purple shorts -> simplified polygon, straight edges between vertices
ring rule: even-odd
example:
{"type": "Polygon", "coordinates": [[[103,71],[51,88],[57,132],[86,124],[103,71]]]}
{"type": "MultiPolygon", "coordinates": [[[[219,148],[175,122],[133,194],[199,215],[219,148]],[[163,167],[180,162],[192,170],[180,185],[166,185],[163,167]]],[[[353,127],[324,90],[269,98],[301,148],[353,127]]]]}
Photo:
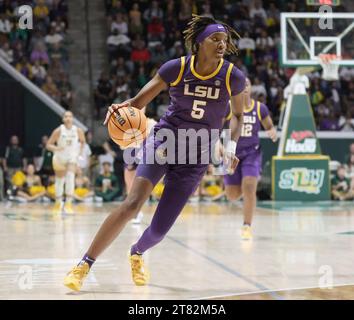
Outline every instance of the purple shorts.
{"type": "Polygon", "coordinates": [[[136,177],[143,177],[151,181],[154,186],[159,182],[161,178],[165,175],[164,182],[167,185],[170,181],[174,185],[176,189],[181,188],[189,189],[194,191],[198,186],[200,181],[208,168],[208,165],[204,164],[160,164],[156,162],[151,164],[145,163],[144,159],[148,159],[148,153],[149,155],[152,151],[155,155],[155,151],[162,142],[156,141],[152,144],[149,138],[144,143],[142,152],[140,156],[138,156],[139,162],[136,173],[136,177]]]}
{"type": "Polygon", "coordinates": [[[224,175],[224,185],[241,185],[242,179],[247,176],[258,177],[261,175],[262,161],[262,155],[260,149],[256,150],[253,150],[244,154],[244,155],[239,156],[240,161],[233,175],[224,175]]]}

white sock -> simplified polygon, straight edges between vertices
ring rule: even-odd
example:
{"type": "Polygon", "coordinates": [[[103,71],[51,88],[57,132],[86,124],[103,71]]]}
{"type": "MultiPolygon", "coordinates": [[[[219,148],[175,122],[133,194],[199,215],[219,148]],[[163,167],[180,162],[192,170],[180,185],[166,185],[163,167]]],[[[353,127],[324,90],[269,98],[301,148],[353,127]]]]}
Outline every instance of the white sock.
{"type": "Polygon", "coordinates": [[[65,182],[65,193],[67,197],[67,199],[69,199],[73,197],[75,184],[75,173],[71,171],[69,171],[66,173],[65,182]]]}
{"type": "Polygon", "coordinates": [[[64,186],[65,178],[63,177],[55,177],[55,193],[57,201],[61,201],[61,200],[63,196],[64,190],[64,186]]]}

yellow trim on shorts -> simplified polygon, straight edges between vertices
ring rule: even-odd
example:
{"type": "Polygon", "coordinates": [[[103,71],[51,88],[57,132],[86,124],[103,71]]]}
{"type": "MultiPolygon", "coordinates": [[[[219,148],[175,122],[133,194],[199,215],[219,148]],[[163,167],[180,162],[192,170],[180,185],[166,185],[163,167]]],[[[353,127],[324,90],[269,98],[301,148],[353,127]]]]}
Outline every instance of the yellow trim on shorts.
{"type": "Polygon", "coordinates": [[[251,101],[251,105],[249,109],[248,110],[245,106],[244,113],[246,113],[251,112],[253,109],[255,104],[255,100],[253,99],[251,99],[252,103],[251,101]]]}
{"type": "Polygon", "coordinates": [[[226,74],[226,84],[227,90],[229,94],[230,97],[231,95],[231,89],[230,80],[232,69],[234,65],[233,63],[230,63],[226,74]]]}
{"type": "Polygon", "coordinates": [[[179,74],[177,78],[174,82],[170,83],[170,86],[176,86],[181,80],[184,72],[185,66],[185,56],[182,56],[181,59],[181,64],[179,74]]]}
{"type": "Polygon", "coordinates": [[[218,66],[214,72],[206,76],[202,76],[197,73],[194,68],[194,61],[195,57],[193,54],[191,58],[190,67],[191,71],[194,76],[201,80],[207,80],[217,75],[223,65],[224,61],[224,59],[221,59],[218,66]]]}

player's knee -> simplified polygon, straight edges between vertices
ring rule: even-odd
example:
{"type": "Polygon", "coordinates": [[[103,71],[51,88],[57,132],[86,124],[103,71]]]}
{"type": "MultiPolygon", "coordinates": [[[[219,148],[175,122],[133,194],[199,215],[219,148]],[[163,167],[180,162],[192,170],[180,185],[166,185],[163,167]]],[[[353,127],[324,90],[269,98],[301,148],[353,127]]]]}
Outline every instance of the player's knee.
{"type": "Polygon", "coordinates": [[[238,200],[241,196],[241,192],[238,190],[231,190],[227,188],[226,189],[226,196],[229,201],[233,201],[238,200]]]}
{"type": "Polygon", "coordinates": [[[141,200],[140,201],[139,197],[133,196],[135,197],[129,196],[131,197],[128,196],[124,202],[122,203],[124,209],[123,211],[123,215],[129,220],[134,218],[136,214],[140,209],[142,205],[141,200]]]}
{"type": "Polygon", "coordinates": [[[254,183],[245,183],[242,188],[243,193],[245,197],[251,197],[256,195],[256,191],[257,187],[254,183]]]}

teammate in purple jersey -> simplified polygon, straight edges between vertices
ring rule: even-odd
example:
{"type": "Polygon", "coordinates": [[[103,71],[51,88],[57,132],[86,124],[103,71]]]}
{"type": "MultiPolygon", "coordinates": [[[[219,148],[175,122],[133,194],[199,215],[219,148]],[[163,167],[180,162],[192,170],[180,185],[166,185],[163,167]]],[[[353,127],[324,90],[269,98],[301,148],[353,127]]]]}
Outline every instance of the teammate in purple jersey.
{"type": "Polygon", "coordinates": [[[249,241],[252,237],[251,225],[256,203],[256,193],[259,176],[261,175],[262,161],[260,146],[260,142],[258,134],[262,125],[273,142],[277,141],[276,129],[275,129],[267,107],[266,105],[258,101],[251,99],[251,83],[247,77],[244,93],[246,98],[246,103],[244,109],[244,123],[242,129],[241,136],[238,141],[237,145],[236,154],[240,161],[235,171],[232,175],[225,175],[224,179],[226,195],[229,200],[236,200],[243,196],[243,208],[244,224],[241,230],[241,238],[249,241]]]}
{"type": "MultiPolygon", "coordinates": [[[[230,101],[233,115],[231,122],[231,140],[226,146],[226,158],[232,170],[236,168],[238,161],[235,155],[236,149],[236,143],[241,133],[243,114],[245,78],[242,72],[231,63],[223,59],[224,54],[238,53],[234,40],[239,37],[235,30],[225,24],[208,17],[198,16],[193,17],[184,33],[187,48],[192,51],[192,55],[169,61],[164,64],[150,82],[133,98],[121,104],[110,106],[105,121],[105,125],[113,112],[119,108],[129,105],[141,109],[150,102],[163,90],[168,88],[171,100],[168,110],[153,130],[153,134],[148,137],[144,149],[145,155],[150,149],[146,147],[152,144],[155,151],[160,142],[151,139],[158,129],[167,128],[175,132],[179,129],[216,129],[220,130],[230,101]]],[[[148,164],[144,162],[139,162],[136,176],[130,191],[125,201],[108,216],[99,230],[89,249],[78,265],[73,268],[64,279],[64,284],[74,290],[80,290],[83,282],[96,258],[115,240],[129,220],[135,216],[151,193],[156,183],[164,176],[165,187],[151,223],[140,238],[137,243],[132,246],[129,255],[133,280],[136,285],[145,285],[149,279],[149,274],[144,265],[142,254],[162,240],[172,226],[185,205],[189,196],[195,191],[209,164],[198,163],[194,164],[157,164],[159,163],[148,164]]]]}

